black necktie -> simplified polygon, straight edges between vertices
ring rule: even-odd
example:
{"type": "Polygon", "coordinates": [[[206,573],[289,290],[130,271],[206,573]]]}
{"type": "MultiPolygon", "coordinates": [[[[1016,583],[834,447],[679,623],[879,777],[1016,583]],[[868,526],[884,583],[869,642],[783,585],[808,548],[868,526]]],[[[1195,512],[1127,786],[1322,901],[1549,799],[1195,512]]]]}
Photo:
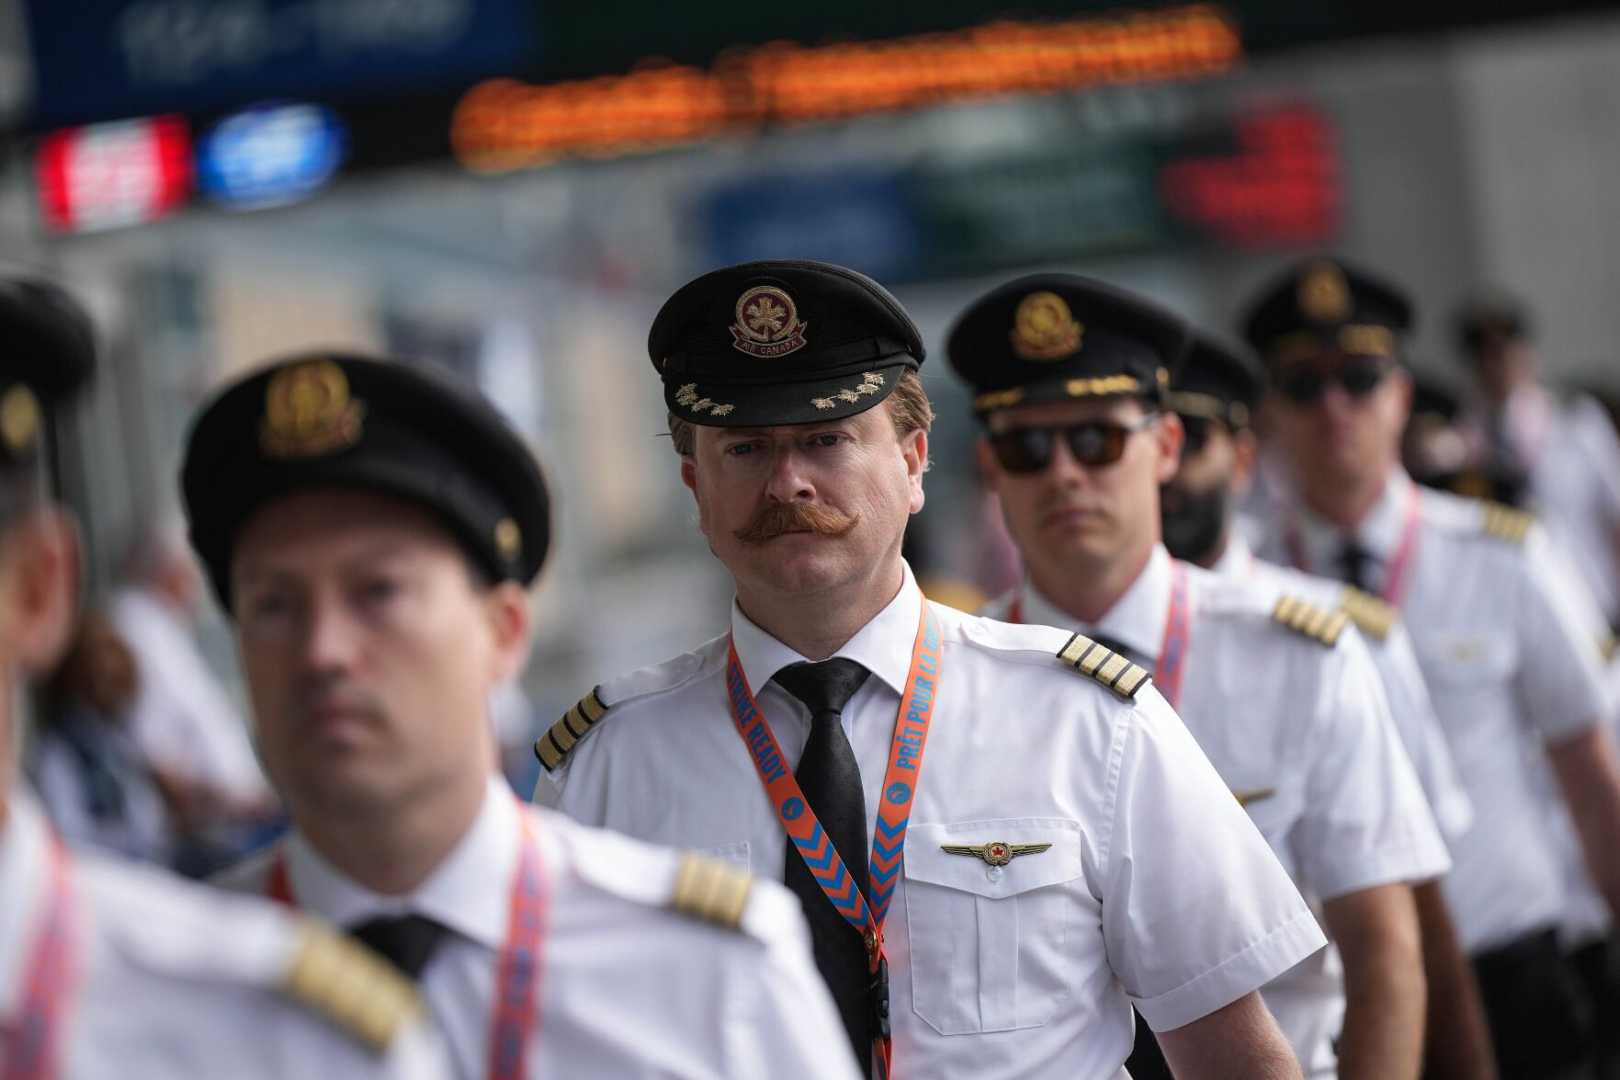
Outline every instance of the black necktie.
{"type": "Polygon", "coordinates": [[[349,934],[392,963],[395,967],[413,981],[418,979],[435,949],[449,928],[424,916],[414,914],[403,916],[374,917],[349,927],[349,934]]]}
{"type": "Polygon", "coordinates": [[[1340,578],[1363,592],[1373,592],[1372,579],[1378,563],[1378,558],[1372,551],[1359,543],[1354,537],[1350,536],[1346,538],[1338,556],[1340,578]]]}
{"type": "Polygon", "coordinates": [[[1142,667],[1151,673],[1154,669],[1154,663],[1152,658],[1146,656],[1135,649],[1121,642],[1106,635],[1095,633],[1087,633],[1086,636],[1099,645],[1118,654],[1128,661],[1142,667]]]}
{"type": "MultiPolygon", "coordinates": [[[[840,723],[841,711],[868,676],[868,671],[856,661],[838,658],[822,662],[793,664],[775,674],[776,683],[810,708],[811,730],[795,774],[804,796],[863,895],[869,895],[865,800],[857,760],[840,723]]],[[[869,1076],[873,1030],[872,982],[863,937],[828,900],[796,846],[789,842],[784,865],[784,882],[800,899],[809,924],[816,963],[834,997],[858,1061],[869,1076]]]]}

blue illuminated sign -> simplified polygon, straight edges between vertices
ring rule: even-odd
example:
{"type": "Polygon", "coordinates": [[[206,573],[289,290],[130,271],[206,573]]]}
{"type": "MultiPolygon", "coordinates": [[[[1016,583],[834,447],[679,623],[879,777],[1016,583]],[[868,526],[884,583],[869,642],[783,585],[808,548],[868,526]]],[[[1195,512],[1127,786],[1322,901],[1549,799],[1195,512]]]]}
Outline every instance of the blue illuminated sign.
{"type": "Polygon", "coordinates": [[[330,110],[309,103],[259,107],[225,119],[199,141],[197,161],[197,182],[202,191],[222,203],[248,209],[301,200],[326,184],[341,166],[346,150],[346,135],[340,122],[330,110]]]}

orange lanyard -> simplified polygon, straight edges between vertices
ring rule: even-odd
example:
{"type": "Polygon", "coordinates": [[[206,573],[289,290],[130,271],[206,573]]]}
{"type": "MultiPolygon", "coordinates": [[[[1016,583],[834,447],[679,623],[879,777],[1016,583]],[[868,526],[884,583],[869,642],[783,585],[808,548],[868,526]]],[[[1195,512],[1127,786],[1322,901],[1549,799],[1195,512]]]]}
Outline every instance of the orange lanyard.
{"type": "MultiPolygon", "coordinates": [[[[520,835],[517,864],[510,889],[507,935],[498,957],[495,1006],[492,1012],[488,1070],[490,1080],[523,1080],[527,1076],[528,1044],[538,1025],[537,993],[542,956],[543,932],[548,900],[533,826],[526,808],[519,802],[520,835]]],[[[284,853],[278,852],[270,870],[266,896],[275,901],[296,909],[284,853]]]]}
{"type": "MultiPolygon", "coordinates": [[[[728,647],[727,696],[734,723],[754,763],[782,827],[833,906],[863,938],[879,994],[886,999],[888,970],[883,933],[887,913],[898,879],[909,818],[920,776],[942,668],[942,651],[938,624],[924,599],[903,695],[897,712],[868,865],[870,898],[864,896],[807,802],[752,691],[732,641],[728,647]]],[[[891,1075],[892,1049],[885,1002],[878,1002],[879,1026],[874,1042],[884,1078],[891,1075]]]]}

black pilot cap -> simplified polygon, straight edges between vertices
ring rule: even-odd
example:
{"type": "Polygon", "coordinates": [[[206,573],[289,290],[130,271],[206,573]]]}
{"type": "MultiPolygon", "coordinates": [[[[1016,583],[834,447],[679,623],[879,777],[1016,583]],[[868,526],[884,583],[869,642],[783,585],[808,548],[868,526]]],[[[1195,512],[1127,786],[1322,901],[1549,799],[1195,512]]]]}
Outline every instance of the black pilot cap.
{"type": "Polygon", "coordinates": [[[390,494],[434,511],[475,563],[494,580],[530,584],[542,566],[549,543],[548,497],[539,465],[521,438],[483,396],[471,388],[404,363],[348,354],[317,352],[284,358],[228,386],[198,415],[187,440],[181,483],[193,546],[208,569],[221,604],[230,611],[229,571],[233,545],[240,527],[257,509],[275,498],[314,488],[344,487],[390,494]]]}
{"type": "Polygon", "coordinates": [[[50,408],[72,399],[88,382],[95,366],[95,341],[92,324],[82,308],[61,288],[38,279],[0,279],[0,469],[31,464],[37,457],[44,421],[50,408]]]}
{"type": "Polygon", "coordinates": [[[656,317],[649,333],[648,353],[663,382],[666,405],[673,416],[697,425],[737,427],[810,423],[846,418],[871,408],[893,392],[902,373],[919,368],[926,354],[917,328],[896,299],[873,279],[838,265],[807,260],[750,262],[710,272],[684,285],[668,299],[656,317]]]}
{"type": "Polygon", "coordinates": [[[996,410],[1034,402],[1127,395],[1159,400],[1185,347],[1188,327],[1180,317],[1139,296],[1091,278],[1061,272],[1025,276],[994,289],[967,308],[949,331],[946,348],[949,364],[975,390],[974,410],[981,418],[996,410]]]}

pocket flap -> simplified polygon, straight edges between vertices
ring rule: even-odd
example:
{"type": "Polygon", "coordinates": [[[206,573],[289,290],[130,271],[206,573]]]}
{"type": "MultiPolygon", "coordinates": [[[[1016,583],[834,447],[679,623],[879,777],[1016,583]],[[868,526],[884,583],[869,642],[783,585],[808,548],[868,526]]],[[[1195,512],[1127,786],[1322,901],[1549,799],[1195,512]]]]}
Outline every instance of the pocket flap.
{"type": "Polygon", "coordinates": [[[1082,874],[1082,835],[1078,821],[1054,818],[1019,818],[972,821],[947,824],[911,824],[908,829],[904,857],[905,875],[910,880],[943,886],[995,899],[1073,880],[1082,874]]]}

